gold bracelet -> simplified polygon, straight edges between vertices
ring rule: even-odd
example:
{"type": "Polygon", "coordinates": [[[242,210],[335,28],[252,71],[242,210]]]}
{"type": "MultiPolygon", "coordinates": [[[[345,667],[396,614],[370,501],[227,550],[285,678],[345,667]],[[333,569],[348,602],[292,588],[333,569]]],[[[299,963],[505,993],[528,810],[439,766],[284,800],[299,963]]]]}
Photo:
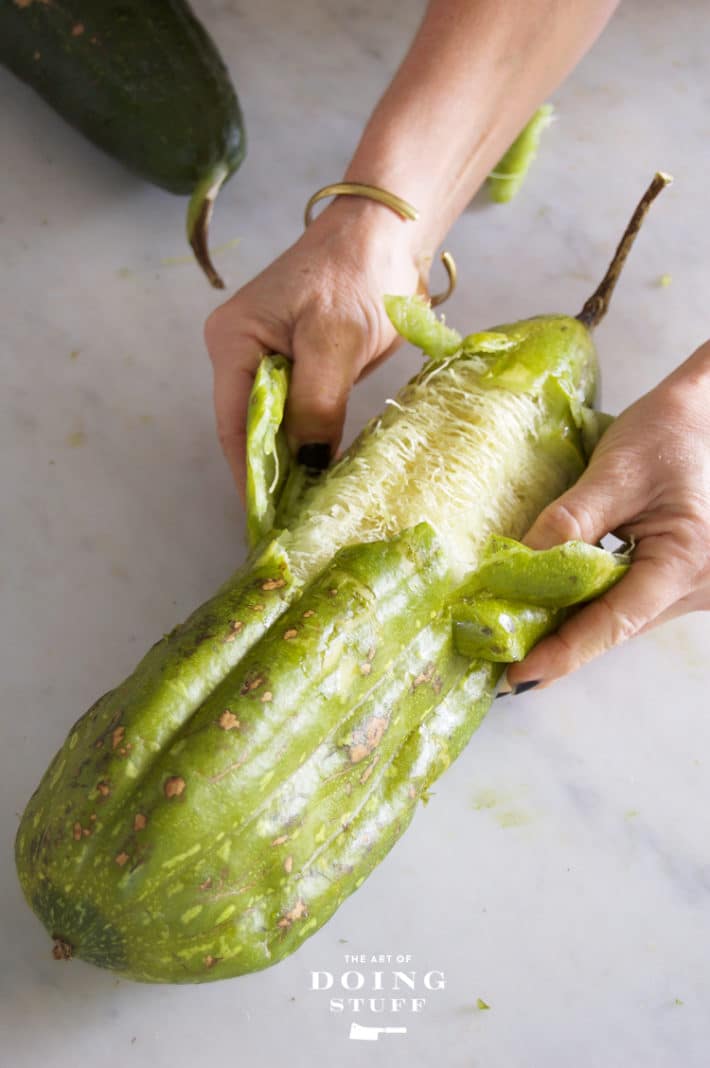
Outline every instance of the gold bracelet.
{"type": "Polygon", "coordinates": [[[322,188],[311,196],[306,206],[304,216],[304,223],[307,228],[312,220],[312,209],[318,201],[327,197],[344,195],[361,196],[378,202],[389,208],[405,220],[417,221],[419,214],[418,210],[406,201],[394,194],[379,187],[362,183],[348,182],[342,182],[329,185],[322,188]]]}
{"type": "MultiPolygon", "coordinates": [[[[363,183],[343,182],[325,186],[311,196],[305,208],[304,219],[305,228],[312,222],[312,209],[319,200],[332,196],[349,195],[366,197],[388,207],[406,221],[416,221],[419,216],[418,210],[406,201],[394,194],[379,187],[363,183]]],[[[455,262],[449,252],[442,252],[441,260],[446,270],[448,278],[448,286],[444,292],[430,297],[430,303],[432,307],[440,305],[450,296],[456,286],[457,274],[455,262]]]]}

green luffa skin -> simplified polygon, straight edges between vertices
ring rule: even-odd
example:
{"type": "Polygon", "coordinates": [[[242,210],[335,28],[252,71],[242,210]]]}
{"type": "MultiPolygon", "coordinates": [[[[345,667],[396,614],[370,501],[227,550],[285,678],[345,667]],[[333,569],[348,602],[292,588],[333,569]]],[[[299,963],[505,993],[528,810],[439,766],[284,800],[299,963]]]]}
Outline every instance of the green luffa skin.
{"type": "MultiPolygon", "coordinates": [[[[501,555],[520,571],[531,565],[480,528],[461,576],[450,546],[427,521],[426,503],[411,486],[406,526],[382,539],[362,538],[368,502],[342,547],[311,539],[310,526],[330,519],[337,530],[339,503],[359,463],[418,406],[417,388],[445,398],[452,374],[469,390],[478,389],[486,413],[517,395],[534,413],[526,429],[546,473],[534,498],[516,506],[504,532],[519,535],[522,524],[583,470],[582,437],[572,410],[593,394],[595,355],[587,330],[574,319],[551,317],[495,329],[515,344],[475,347],[440,365],[430,362],[382,417],[387,426],[370,425],[339,464],[289,504],[294,514],[287,529],[269,531],[288,486],[288,473],[276,471],[287,365],[278,357],[265,361],[252,397],[250,528],[255,545],[249,562],[204,607],[150,650],[133,675],[80,718],[27,806],[17,838],[17,867],[27,899],[56,940],[56,955],[71,954],[145,982],[192,982],[244,974],[277,962],[322,925],[395,843],[433,782],[458,754],[487,712],[506,660],[485,647],[472,657],[455,624],[483,595],[472,562],[490,570],[501,555]]],[[[517,653],[540,635],[521,614],[517,653]]],[[[467,458],[471,466],[487,463],[486,454],[467,458]]],[[[452,417],[442,398],[441,425],[452,417]]]]}

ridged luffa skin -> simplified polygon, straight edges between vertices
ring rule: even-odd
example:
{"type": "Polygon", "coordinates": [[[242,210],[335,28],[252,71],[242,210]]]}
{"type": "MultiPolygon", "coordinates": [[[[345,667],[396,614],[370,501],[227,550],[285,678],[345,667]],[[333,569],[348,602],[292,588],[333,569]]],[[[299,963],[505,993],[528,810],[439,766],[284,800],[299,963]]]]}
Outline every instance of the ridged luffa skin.
{"type": "MultiPolygon", "coordinates": [[[[323,541],[323,530],[333,539],[349,471],[391,438],[421,401],[421,374],[337,467],[305,497],[301,519],[257,552],[211,601],[151,649],[134,674],[78,720],[27,807],[17,838],[17,867],[27,899],[55,939],[55,955],[74,955],[142,981],[191,982],[242,974],[274,964],[321,926],[385,855],[411,820],[417,802],[461,750],[489,707],[504,665],[459,656],[452,643],[451,602],[462,564],[451,557],[461,542],[442,536],[448,518],[470,516],[480,516],[480,480],[499,459],[486,421],[481,432],[485,447],[466,458],[477,479],[463,480],[455,500],[444,493],[439,516],[431,516],[427,469],[440,476],[426,457],[406,503],[396,501],[399,529],[367,542],[368,494],[361,494],[364,513],[341,524],[346,547],[323,541]]],[[[547,368],[540,363],[542,323],[536,321],[519,346],[518,407],[510,415],[511,391],[481,379],[479,364],[444,367],[425,387],[442,432],[482,411],[492,427],[530,412],[524,434],[539,446],[537,474],[506,533],[513,533],[584,467],[568,404],[560,404],[558,379],[593,392],[595,354],[580,323],[549,319],[553,337],[564,327],[575,343],[553,347],[558,356],[547,368]],[[468,414],[457,386],[454,409],[447,400],[453,375],[478,398],[468,414]]],[[[470,543],[469,569],[478,543],[491,530],[479,529],[470,543]]],[[[498,372],[508,374],[517,366],[508,353],[498,372]]],[[[492,506],[490,525],[501,518],[492,506]]]]}

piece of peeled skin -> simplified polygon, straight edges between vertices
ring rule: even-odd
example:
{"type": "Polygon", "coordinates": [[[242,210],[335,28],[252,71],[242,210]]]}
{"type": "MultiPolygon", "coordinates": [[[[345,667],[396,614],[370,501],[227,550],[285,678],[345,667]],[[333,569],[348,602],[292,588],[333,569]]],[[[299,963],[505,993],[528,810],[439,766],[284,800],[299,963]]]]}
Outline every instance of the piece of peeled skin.
{"type": "Polygon", "coordinates": [[[630,564],[628,555],[620,553],[613,553],[581,541],[570,541],[546,550],[534,550],[513,539],[493,535],[485,545],[480,565],[461,587],[460,594],[463,598],[471,597],[478,593],[551,608],[562,608],[578,604],[601,595],[614,585],[626,572],[630,564]]]}
{"type": "Polygon", "coordinates": [[[409,297],[388,295],[383,298],[387,314],[398,333],[409,342],[419,348],[431,359],[437,360],[452,356],[461,349],[462,339],[460,334],[436,316],[429,302],[422,296],[409,297]]]}
{"type": "Polygon", "coordinates": [[[279,355],[262,357],[251,391],[247,416],[246,482],[247,528],[249,543],[252,548],[273,529],[277,505],[291,465],[283,423],[291,366],[290,361],[279,355]]]}
{"type": "Polygon", "coordinates": [[[472,659],[481,658],[494,662],[511,663],[521,661],[539,640],[557,628],[574,607],[601,595],[622,578],[629,566],[628,555],[608,551],[579,541],[571,541],[547,550],[534,550],[515,540],[494,535],[485,545],[480,567],[462,584],[452,602],[452,622],[455,646],[458,652],[472,659]]]}

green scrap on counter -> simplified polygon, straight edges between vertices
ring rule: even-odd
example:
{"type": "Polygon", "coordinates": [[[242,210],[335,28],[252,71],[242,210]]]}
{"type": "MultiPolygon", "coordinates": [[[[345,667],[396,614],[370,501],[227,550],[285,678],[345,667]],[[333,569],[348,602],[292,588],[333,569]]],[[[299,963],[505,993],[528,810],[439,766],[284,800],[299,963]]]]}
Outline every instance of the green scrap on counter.
{"type": "Polygon", "coordinates": [[[516,196],[525,180],[530,167],[536,157],[542,133],[551,124],[555,108],[550,104],[545,104],[538,109],[490,174],[488,180],[488,186],[491,198],[498,203],[508,202],[516,196]]]}

